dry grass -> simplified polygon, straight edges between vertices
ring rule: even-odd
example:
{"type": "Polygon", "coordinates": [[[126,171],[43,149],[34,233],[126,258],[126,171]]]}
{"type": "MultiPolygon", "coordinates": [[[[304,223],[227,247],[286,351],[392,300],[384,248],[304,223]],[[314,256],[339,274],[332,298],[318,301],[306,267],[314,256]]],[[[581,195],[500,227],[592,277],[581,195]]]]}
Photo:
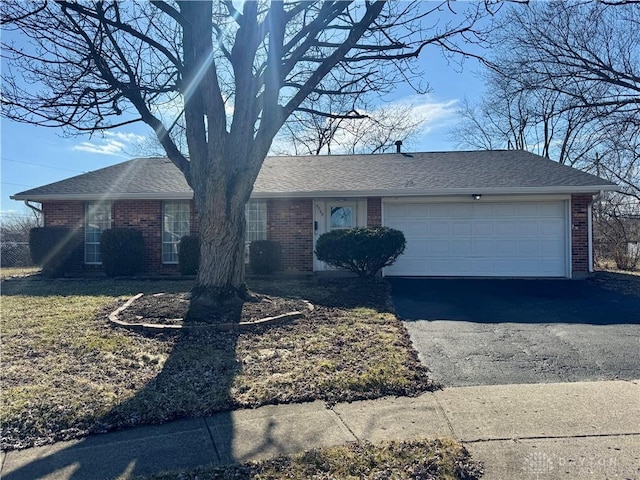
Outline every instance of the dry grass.
{"type": "Polygon", "coordinates": [[[23,277],[33,275],[40,272],[40,267],[2,267],[0,270],[0,279],[5,279],[15,277],[23,277]]]}
{"type": "Polygon", "coordinates": [[[480,465],[471,461],[469,455],[462,445],[452,440],[419,440],[408,442],[390,442],[378,444],[352,444],[330,448],[318,449],[292,456],[284,456],[271,460],[226,467],[203,467],[187,471],[165,473],[146,478],[150,480],[200,480],[230,478],[237,479],[274,480],[283,479],[298,480],[315,479],[319,480],[340,479],[350,480],[369,479],[385,480],[420,479],[432,479],[451,480],[456,479],[473,480],[481,477],[482,469],[480,465]]]}
{"type": "Polygon", "coordinates": [[[394,395],[416,394],[431,388],[424,368],[420,365],[400,322],[385,309],[386,290],[384,284],[363,284],[352,280],[287,280],[254,282],[251,288],[271,295],[296,296],[309,299],[317,306],[311,317],[250,333],[215,333],[184,335],[148,336],[110,327],[105,312],[136,293],[185,292],[192,284],[182,281],[46,280],[34,277],[5,280],[2,285],[2,402],[0,415],[3,447],[12,450],[126,426],[164,422],[175,418],[200,416],[232,408],[321,399],[331,402],[394,395]]]}

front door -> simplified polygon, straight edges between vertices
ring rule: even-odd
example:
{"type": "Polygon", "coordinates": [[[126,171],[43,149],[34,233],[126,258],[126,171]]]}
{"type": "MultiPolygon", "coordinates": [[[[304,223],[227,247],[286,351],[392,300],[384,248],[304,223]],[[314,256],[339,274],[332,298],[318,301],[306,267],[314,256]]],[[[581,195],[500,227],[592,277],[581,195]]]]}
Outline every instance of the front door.
{"type": "MultiPolygon", "coordinates": [[[[358,201],[339,201],[315,200],[314,205],[314,252],[317,240],[321,234],[334,230],[343,229],[349,229],[358,226],[358,201]]],[[[333,269],[331,267],[317,259],[314,253],[314,271],[321,271],[333,269]]]]}

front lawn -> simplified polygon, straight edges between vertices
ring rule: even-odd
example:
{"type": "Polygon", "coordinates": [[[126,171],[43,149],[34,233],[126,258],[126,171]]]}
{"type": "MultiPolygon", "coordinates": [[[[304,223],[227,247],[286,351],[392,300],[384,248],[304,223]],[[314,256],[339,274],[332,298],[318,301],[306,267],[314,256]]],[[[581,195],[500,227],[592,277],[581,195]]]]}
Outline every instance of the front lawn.
{"type": "Polygon", "coordinates": [[[177,418],[207,415],[225,409],[321,399],[331,402],[380,397],[384,395],[413,395],[432,388],[401,323],[386,308],[387,291],[384,283],[362,283],[354,279],[327,279],[305,278],[252,281],[249,286],[255,291],[273,296],[306,298],[315,305],[313,313],[302,319],[243,333],[215,332],[191,334],[145,335],[110,326],[105,315],[135,293],[186,293],[192,282],[175,280],[119,281],[100,279],[50,280],[33,277],[6,280],[2,284],[2,402],[0,415],[3,449],[22,448],[132,425],[158,423],[177,418]]]}

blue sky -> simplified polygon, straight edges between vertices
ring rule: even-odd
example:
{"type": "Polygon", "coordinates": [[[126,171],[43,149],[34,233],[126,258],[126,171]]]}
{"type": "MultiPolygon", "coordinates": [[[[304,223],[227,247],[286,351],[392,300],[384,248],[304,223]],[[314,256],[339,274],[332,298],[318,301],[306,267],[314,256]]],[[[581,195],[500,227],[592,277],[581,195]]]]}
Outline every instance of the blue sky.
{"type": "MultiPolygon", "coordinates": [[[[35,187],[47,184],[89,171],[115,164],[132,158],[133,146],[135,142],[149,135],[151,129],[143,124],[132,125],[101,134],[65,137],[60,129],[40,127],[17,123],[2,118],[0,127],[1,191],[0,213],[5,218],[16,215],[28,215],[29,211],[22,203],[9,199],[10,195],[35,187]]],[[[483,85],[475,74],[480,68],[475,62],[467,62],[462,66],[448,63],[436,49],[426,50],[420,58],[425,74],[425,78],[431,86],[431,93],[420,97],[413,97],[413,92],[406,88],[399,88],[394,97],[394,101],[404,101],[410,97],[411,103],[419,105],[420,110],[427,118],[422,135],[413,150],[420,151],[452,150],[457,147],[448,139],[448,131],[456,121],[455,111],[458,105],[465,97],[473,101],[481,96],[483,85]]]]}

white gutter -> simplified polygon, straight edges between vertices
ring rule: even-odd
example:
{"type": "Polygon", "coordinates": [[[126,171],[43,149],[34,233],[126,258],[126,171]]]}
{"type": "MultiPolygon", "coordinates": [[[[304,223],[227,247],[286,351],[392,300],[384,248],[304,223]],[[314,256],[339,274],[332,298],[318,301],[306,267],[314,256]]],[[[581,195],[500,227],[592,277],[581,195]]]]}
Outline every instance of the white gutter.
{"type": "MultiPolygon", "coordinates": [[[[475,187],[455,188],[423,189],[412,188],[408,189],[379,189],[357,190],[323,190],[268,192],[254,192],[250,198],[256,199],[279,198],[323,198],[340,197],[345,198],[368,197],[398,197],[468,195],[474,194],[489,195],[530,194],[591,194],[595,191],[614,191],[619,189],[617,185],[593,185],[591,186],[563,186],[541,187],[503,187],[479,188],[475,187]]],[[[193,192],[116,193],[106,194],[102,193],[80,194],[57,194],[25,195],[19,194],[9,197],[15,200],[28,200],[40,202],[51,201],[89,201],[110,199],[111,200],[187,200],[193,198],[193,192]]]]}

